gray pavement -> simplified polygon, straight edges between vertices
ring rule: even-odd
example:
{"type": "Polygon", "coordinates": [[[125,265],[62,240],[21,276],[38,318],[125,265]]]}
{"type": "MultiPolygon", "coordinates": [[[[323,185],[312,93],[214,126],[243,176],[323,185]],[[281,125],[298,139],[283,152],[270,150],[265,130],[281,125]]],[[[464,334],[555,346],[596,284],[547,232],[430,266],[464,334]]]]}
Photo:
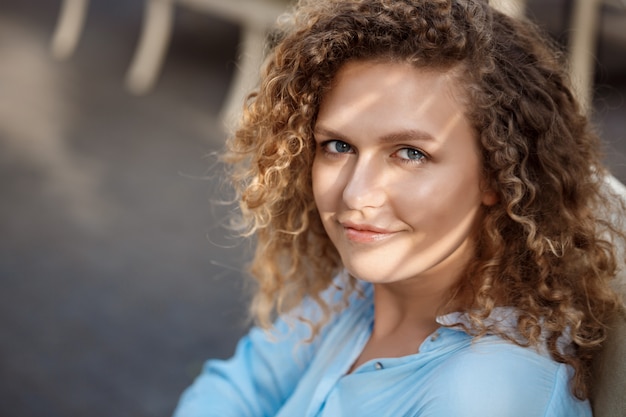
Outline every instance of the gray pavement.
{"type": "MultiPolygon", "coordinates": [[[[219,150],[225,138],[216,117],[230,81],[238,38],[237,28],[208,16],[180,11],[164,68],[154,91],[145,97],[131,97],[125,90],[122,82],[140,31],[142,0],[92,1],[85,32],[74,56],[67,62],[54,62],[47,50],[60,1],[4,0],[0,1],[0,417],[113,416],[169,416],[182,389],[189,384],[206,358],[228,356],[247,325],[245,304],[249,290],[241,273],[247,251],[246,245],[230,237],[222,225],[230,208],[212,202],[225,198],[213,152],[219,150]]],[[[607,33],[600,40],[595,118],[610,150],[607,159],[620,179],[626,180],[626,47],[607,33]]],[[[531,2],[532,11],[557,36],[562,36],[563,1],[531,2]]],[[[626,21],[620,16],[612,18],[621,25],[626,21]]]]}

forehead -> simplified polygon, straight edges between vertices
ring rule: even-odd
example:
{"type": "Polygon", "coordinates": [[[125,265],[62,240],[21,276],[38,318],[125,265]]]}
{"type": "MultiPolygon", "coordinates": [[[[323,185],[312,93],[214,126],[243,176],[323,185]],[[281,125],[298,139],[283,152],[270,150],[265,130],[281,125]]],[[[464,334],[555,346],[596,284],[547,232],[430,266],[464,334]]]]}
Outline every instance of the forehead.
{"type": "Polygon", "coordinates": [[[336,74],[331,87],[322,98],[317,123],[336,130],[341,128],[367,127],[370,134],[386,135],[390,129],[413,130],[425,130],[435,138],[445,138],[454,132],[458,134],[460,130],[473,131],[465,117],[466,107],[462,100],[458,99],[460,89],[457,77],[450,71],[441,71],[417,67],[406,62],[370,61],[351,61],[342,66],[336,74]]]}
{"type": "Polygon", "coordinates": [[[467,77],[466,66],[464,62],[457,62],[453,64],[438,64],[434,62],[428,62],[423,59],[415,58],[413,59],[391,56],[376,56],[368,58],[349,59],[345,62],[339,65],[331,79],[329,90],[335,88],[339,82],[357,72],[362,72],[363,69],[368,69],[379,68],[383,74],[387,71],[387,76],[379,78],[378,83],[387,84],[393,84],[394,80],[393,69],[403,68],[407,73],[411,72],[422,78],[427,78],[432,80],[437,79],[445,83],[449,93],[460,99],[465,95],[465,77],[467,77]]]}

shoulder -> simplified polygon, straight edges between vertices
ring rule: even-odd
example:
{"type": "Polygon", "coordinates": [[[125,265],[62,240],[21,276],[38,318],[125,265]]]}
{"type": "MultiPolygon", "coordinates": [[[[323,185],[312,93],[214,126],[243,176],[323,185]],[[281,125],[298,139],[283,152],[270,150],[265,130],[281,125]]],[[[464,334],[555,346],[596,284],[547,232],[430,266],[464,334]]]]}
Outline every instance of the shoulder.
{"type": "Polygon", "coordinates": [[[438,382],[439,392],[433,394],[440,397],[441,401],[432,402],[441,410],[432,415],[476,416],[544,417],[542,416],[564,417],[591,416],[588,403],[575,399],[569,388],[570,369],[566,365],[555,362],[551,358],[532,349],[519,346],[503,340],[495,336],[487,336],[477,340],[454,353],[441,363],[434,377],[438,382]]]}

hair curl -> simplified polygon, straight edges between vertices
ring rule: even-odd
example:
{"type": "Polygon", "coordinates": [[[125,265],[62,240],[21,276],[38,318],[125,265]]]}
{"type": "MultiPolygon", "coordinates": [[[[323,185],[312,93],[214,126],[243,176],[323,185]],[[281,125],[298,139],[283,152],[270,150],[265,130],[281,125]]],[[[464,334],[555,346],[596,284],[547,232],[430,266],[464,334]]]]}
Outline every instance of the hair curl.
{"type": "MultiPolygon", "coordinates": [[[[624,204],[601,187],[605,169],[601,164],[600,143],[573,95],[560,50],[527,20],[515,20],[493,9],[486,0],[301,0],[292,14],[283,18],[266,62],[258,90],[249,96],[239,128],[228,142],[224,159],[232,166],[232,179],[240,201],[242,233],[256,236],[257,247],[249,270],[259,285],[251,309],[261,325],[269,326],[274,313],[286,312],[308,296],[314,298],[327,314],[331,308],[319,294],[331,285],[333,277],[341,268],[339,256],[323,229],[312,195],[311,168],[315,148],[312,131],[321,101],[339,68],[350,60],[402,61],[423,68],[454,72],[467,106],[466,116],[478,133],[484,177],[500,201],[487,209],[477,240],[477,252],[455,292],[471,293],[473,301],[466,311],[472,322],[472,334],[479,336],[494,330],[484,323],[495,306],[513,306],[519,310],[518,330],[525,340],[502,334],[516,343],[535,346],[546,336],[551,357],[574,367],[573,391],[578,398],[586,398],[591,355],[606,338],[607,324],[622,303],[609,284],[616,273],[618,260],[615,239],[623,239],[622,229],[607,221],[610,209],[624,211],[624,204]],[[572,337],[574,350],[562,351],[556,342],[564,333],[572,337]]],[[[315,331],[322,323],[313,323],[315,331]]]]}

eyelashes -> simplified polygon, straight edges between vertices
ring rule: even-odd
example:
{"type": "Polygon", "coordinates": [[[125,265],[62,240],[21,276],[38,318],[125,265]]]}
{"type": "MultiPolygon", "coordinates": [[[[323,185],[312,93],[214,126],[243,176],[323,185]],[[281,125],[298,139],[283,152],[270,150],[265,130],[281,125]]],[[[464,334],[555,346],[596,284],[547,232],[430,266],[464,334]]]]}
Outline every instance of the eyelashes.
{"type": "MultiPolygon", "coordinates": [[[[397,159],[400,163],[413,164],[421,164],[429,160],[429,158],[427,154],[419,149],[414,147],[401,146],[395,150],[390,154],[390,158],[397,159]]],[[[345,141],[333,139],[322,142],[320,144],[321,149],[324,154],[330,157],[337,158],[347,154],[355,154],[356,152],[355,148],[345,141]]]]}
{"type": "Polygon", "coordinates": [[[414,148],[405,147],[398,150],[392,155],[397,155],[397,157],[408,162],[424,162],[427,158],[426,154],[418,149],[414,148]]]}
{"type": "Polygon", "coordinates": [[[331,154],[337,154],[354,153],[352,146],[345,142],[340,140],[330,140],[322,143],[321,145],[324,151],[331,154]]]}

